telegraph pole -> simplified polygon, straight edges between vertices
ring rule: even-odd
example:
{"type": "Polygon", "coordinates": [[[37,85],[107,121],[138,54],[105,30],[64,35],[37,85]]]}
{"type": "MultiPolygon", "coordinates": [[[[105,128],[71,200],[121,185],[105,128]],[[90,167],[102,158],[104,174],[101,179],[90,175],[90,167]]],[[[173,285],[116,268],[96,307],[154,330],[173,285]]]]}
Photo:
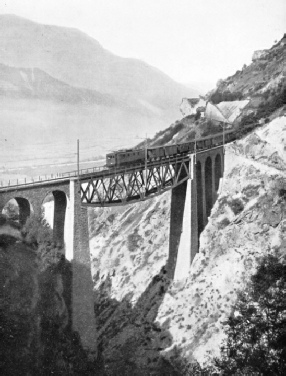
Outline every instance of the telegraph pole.
{"type": "Polygon", "coordinates": [[[79,139],[77,139],[77,172],[78,182],[79,180],[79,139]]]}
{"type": "Polygon", "coordinates": [[[147,153],[147,135],[146,133],[145,144],[145,190],[147,190],[147,156],[148,158],[147,153]]]}

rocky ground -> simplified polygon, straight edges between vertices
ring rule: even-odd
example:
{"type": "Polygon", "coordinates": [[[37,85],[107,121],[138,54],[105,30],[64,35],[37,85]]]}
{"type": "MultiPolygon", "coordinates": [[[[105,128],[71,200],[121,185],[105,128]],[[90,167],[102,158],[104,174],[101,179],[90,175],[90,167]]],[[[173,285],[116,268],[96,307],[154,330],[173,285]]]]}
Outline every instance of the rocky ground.
{"type": "Polygon", "coordinates": [[[106,369],[113,375],[118,365],[128,375],[160,374],[162,366],[167,367],[164,374],[183,374],[184,364],[198,361],[201,365],[211,363],[212,359],[220,354],[220,346],[224,337],[223,323],[231,313],[239,291],[245,289],[259,259],[267,253],[279,249],[285,250],[286,212],[286,179],[285,170],[286,116],[280,116],[241,140],[227,146],[225,158],[226,165],[218,199],[212,210],[207,226],[201,235],[201,246],[186,279],[177,281],[167,280],[165,267],[168,257],[170,202],[170,193],[166,193],[152,200],[118,209],[90,210],[91,246],[99,342],[106,369]]]}

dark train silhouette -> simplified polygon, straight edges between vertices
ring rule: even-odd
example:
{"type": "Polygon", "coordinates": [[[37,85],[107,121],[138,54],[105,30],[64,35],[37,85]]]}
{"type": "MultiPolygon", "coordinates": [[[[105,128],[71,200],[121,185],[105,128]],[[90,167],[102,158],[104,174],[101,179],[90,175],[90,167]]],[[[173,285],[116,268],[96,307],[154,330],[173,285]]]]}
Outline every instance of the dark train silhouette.
{"type": "Polygon", "coordinates": [[[106,155],[106,166],[110,168],[117,167],[121,167],[138,163],[144,163],[147,155],[147,162],[163,159],[170,158],[176,155],[180,156],[185,154],[198,152],[228,143],[240,138],[244,135],[248,133],[261,124],[251,123],[252,124],[247,124],[240,128],[229,130],[202,138],[179,144],[167,145],[146,148],[148,149],[128,149],[115,151],[106,155]]]}

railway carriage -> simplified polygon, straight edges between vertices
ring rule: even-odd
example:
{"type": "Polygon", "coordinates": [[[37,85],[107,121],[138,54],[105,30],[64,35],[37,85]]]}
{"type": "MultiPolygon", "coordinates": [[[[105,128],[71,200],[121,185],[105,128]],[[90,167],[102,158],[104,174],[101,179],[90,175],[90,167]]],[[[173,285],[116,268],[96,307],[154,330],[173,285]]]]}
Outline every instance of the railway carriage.
{"type": "Polygon", "coordinates": [[[184,143],[180,144],[177,145],[178,149],[178,152],[181,153],[185,153],[189,151],[190,150],[190,146],[191,144],[189,141],[188,143],[184,143]]]}
{"type": "Polygon", "coordinates": [[[204,148],[204,140],[202,139],[200,139],[196,141],[196,149],[199,150],[203,150],[204,148]]]}
{"type": "MultiPolygon", "coordinates": [[[[223,145],[223,142],[227,143],[235,140],[239,133],[239,131],[228,130],[223,133],[213,135],[193,141],[182,143],[183,144],[168,145],[156,147],[152,147],[147,149],[147,160],[150,161],[165,158],[169,158],[175,155],[179,154],[192,153],[194,152],[212,148],[218,146],[223,145]]],[[[111,168],[113,167],[117,167],[144,162],[146,157],[146,149],[127,149],[113,152],[106,155],[106,166],[111,168]]]]}
{"type": "Polygon", "coordinates": [[[168,145],[164,146],[165,156],[166,157],[170,157],[178,153],[178,148],[176,144],[174,145],[168,145]]]}
{"type": "Polygon", "coordinates": [[[151,148],[148,148],[147,151],[148,158],[151,160],[155,160],[159,158],[163,158],[165,156],[164,147],[155,147],[151,148]]]}
{"type": "Polygon", "coordinates": [[[136,162],[139,163],[142,159],[144,162],[145,158],[145,150],[143,149],[125,149],[127,150],[122,150],[107,154],[106,157],[106,163],[107,167],[115,167],[119,166],[136,162]]]}

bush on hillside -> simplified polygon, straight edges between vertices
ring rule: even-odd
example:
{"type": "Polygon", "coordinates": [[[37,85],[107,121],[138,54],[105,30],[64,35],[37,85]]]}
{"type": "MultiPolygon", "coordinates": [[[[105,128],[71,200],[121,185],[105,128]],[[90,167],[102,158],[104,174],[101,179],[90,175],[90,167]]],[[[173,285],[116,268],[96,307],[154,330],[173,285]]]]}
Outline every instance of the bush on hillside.
{"type": "Polygon", "coordinates": [[[234,308],[234,314],[227,320],[227,338],[222,348],[223,354],[222,359],[215,359],[216,367],[220,370],[222,375],[286,375],[286,266],[285,259],[281,260],[278,256],[268,255],[261,260],[256,273],[252,278],[251,283],[248,289],[240,294],[237,302],[234,308]]]}
{"type": "Polygon", "coordinates": [[[215,123],[213,122],[209,120],[205,122],[201,125],[201,135],[202,137],[206,137],[213,134],[220,133],[222,132],[222,127],[217,123],[215,123]]]}
{"type": "Polygon", "coordinates": [[[259,105],[255,114],[246,115],[242,117],[240,122],[241,126],[247,126],[253,124],[253,129],[260,118],[265,118],[268,123],[269,121],[269,117],[272,113],[286,104],[286,86],[280,83],[277,88],[266,92],[263,95],[264,99],[259,105]]]}
{"type": "Polygon", "coordinates": [[[185,142],[194,140],[196,137],[196,132],[195,130],[191,130],[187,135],[185,141],[185,142]]]}
{"type": "Polygon", "coordinates": [[[153,145],[156,146],[161,146],[166,144],[172,140],[174,136],[175,135],[184,128],[184,124],[181,122],[177,122],[173,127],[169,128],[170,129],[166,131],[162,138],[161,138],[153,145]]]}
{"type": "Polygon", "coordinates": [[[37,218],[36,216],[32,215],[27,220],[21,231],[22,235],[25,240],[25,242],[32,246],[36,248],[41,244],[44,243],[51,244],[53,241],[53,232],[49,225],[45,223],[42,219],[43,218],[37,218]]]}
{"type": "Polygon", "coordinates": [[[210,96],[210,100],[213,104],[217,104],[223,101],[230,101],[241,100],[243,97],[242,93],[238,91],[236,92],[230,92],[229,90],[221,92],[222,91],[217,90],[210,96]]]}
{"type": "Polygon", "coordinates": [[[236,215],[243,211],[244,207],[244,205],[242,201],[238,198],[234,198],[236,199],[232,199],[229,203],[229,205],[235,215],[236,215]]]}
{"type": "Polygon", "coordinates": [[[42,220],[42,218],[38,218],[35,216],[30,216],[27,220],[21,231],[24,241],[27,244],[31,247],[36,251],[38,264],[40,270],[43,271],[49,267],[53,265],[57,265],[61,259],[64,254],[64,250],[63,246],[55,243],[53,239],[53,232],[49,225],[42,220]]]}

